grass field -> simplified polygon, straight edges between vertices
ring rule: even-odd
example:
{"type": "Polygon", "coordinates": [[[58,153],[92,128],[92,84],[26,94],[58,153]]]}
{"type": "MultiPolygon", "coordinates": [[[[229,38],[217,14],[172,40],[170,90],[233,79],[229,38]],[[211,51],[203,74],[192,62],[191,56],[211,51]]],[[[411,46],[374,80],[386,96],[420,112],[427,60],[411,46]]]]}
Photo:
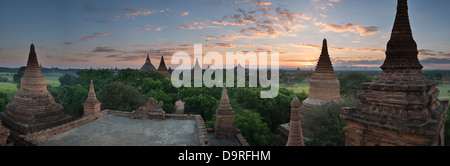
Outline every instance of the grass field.
{"type": "Polygon", "coordinates": [[[438,88],[440,92],[439,97],[440,100],[450,100],[450,92],[449,94],[450,88],[450,84],[441,84],[436,87],[438,88]]]}
{"type": "Polygon", "coordinates": [[[289,90],[291,90],[295,93],[301,93],[303,91],[307,94],[309,94],[309,83],[301,82],[303,83],[299,83],[293,84],[289,86],[285,85],[287,84],[280,83],[280,87],[285,88],[289,90]]]}

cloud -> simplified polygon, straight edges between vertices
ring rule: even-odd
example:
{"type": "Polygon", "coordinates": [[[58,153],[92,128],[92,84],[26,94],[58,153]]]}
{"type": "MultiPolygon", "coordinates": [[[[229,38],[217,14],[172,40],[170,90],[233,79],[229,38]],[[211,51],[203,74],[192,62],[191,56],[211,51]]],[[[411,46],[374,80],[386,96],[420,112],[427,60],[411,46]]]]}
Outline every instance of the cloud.
{"type": "Polygon", "coordinates": [[[189,12],[184,12],[180,15],[183,16],[187,16],[191,13],[189,12]]]}
{"type": "Polygon", "coordinates": [[[78,41],[87,41],[92,39],[104,37],[110,34],[110,32],[100,33],[97,32],[89,36],[83,37],[78,41]]]}
{"type": "Polygon", "coordinates": [[[111,46],[108,46],[104,47],[97,47],[91,52],[120,52],[119,50],[113,49],[115,48],[111,46]]]}
{"type": "Polygon", "coordinates": [[[245,10],[241,8],[237,9],[235,14],[231,14],[223,16],[223,18],[219,20],[207,20],[207,22],[211,22],[213,24],[225,26],[229,25],[243,27],[238,33],[218,36],[207,36],[206,39],[207,41],[214,40],[227,41],[231,41],[242,38],[246,38],[250,39],[255,38],[265,38],[263,37],[275,38],[280,35],[287,36],[296,36],[294,32],[300,30],[306,26],[299,24],[305,20],[310,20],[311,18],[306,16],[306,15],[290,11],[291,10],[282,7],[272,8],[268,7],[270,4],[262,2],[258,2],[254,6],[257,8],[254,10],[245,10]]]}
{"type": "Polygon", "coordinates": [[[378,32],[379,32],[378,27],[374,26],[370,26],[366,27],[361,25],[357,25],[350,23],[344,23],[344,25],[330,24],[319,22],[317,22],[313,23],[317,26],[321,26],[325,28],[321,30],[324,31],[331,31],[340,33],[344,32],[348,32],[357,33],[361,36],[373,35],[374,34],[378,32]]]}
{"type": "Polygon", "coordinates": [[[204,22],[195,22],[191,24],[182,25],[176,29],[188,29],[192,30],[197,29],[212,28],[223,28],[221,27],[209,25],[204,22]]]}
{"type": "Polygon", "coordinates": [[[108,32],[102,33],[96,32],[92,34],[92,35],[80,38],[79,40],[76,40],[72,42],[68,41],[64,41],[63,44],[68,45],[73,45],[78,42],[84,41],[88,41],[96,38],[101,38],[106,36],[110,34],[112,32],[108,32]]]}
{"type": "Polygon", "coordinates": [[[74,58],[70,57],[60,56],[53,56],[47,55],[46,58],[53,60],[59,61],[62,62],[60,61],[76,62],[89,62],[89,60],[83,59],[74,58]]]}
{"type": "Polygon", "coordinates": [[[269,6],[273,3],[269,2],[256,2],[256,3],[252,5],[254,6],[269,6]]]}
{"type": "Polygon", "coordinates": [[[84,4],[86,5],[83,5],[85,11],[89,12],[87,13],[96,14],[109,13],[113,13],[112,12],[109,8],[97,8],[92,6],[88,4],[84,4]]]}
{"type": "MultiPolygon", "coordinates": [[[[365,48],[363,49],[347,48],[336,47],[328,46],[328,49],[338,50],[351,51],[357,51],[374,52],[385,52],[385,50],[377,49],[373,49],[365,48]]],[[[323,47],[321,45],[305,44],[298,44],[290,43],[288,44],[294,47],[303,48],[310,48],[319,50],[323,47]]]]}

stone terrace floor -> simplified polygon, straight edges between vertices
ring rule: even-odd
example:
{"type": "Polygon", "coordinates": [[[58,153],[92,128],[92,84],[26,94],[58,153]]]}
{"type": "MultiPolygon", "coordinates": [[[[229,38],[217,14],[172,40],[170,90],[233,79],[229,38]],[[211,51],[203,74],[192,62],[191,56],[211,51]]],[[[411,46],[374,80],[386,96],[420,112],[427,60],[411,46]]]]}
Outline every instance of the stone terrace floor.
{"type": "Polygon", "coordinates": [[[49,146],[196,146],[198,145],[196,137],[196,125],[194,120],[179,120],[173,119],[159,120],[137,119],[132,119],[128,117],[113,115],[105,115],[105,116],[81,126],[62,133],[60,133],[46,139],[40,140],[43,143],[49,146]]]}

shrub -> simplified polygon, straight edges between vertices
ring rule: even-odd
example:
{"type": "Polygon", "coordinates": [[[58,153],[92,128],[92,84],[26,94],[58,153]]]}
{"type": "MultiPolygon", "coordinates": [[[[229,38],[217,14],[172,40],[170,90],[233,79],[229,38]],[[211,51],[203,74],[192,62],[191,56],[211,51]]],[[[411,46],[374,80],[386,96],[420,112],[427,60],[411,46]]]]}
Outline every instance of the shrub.
{"type": "Polygon", "coordinates": [[[130,112],[144,105],[147,99],[135,88],[131,86],[116,82],[112,82],[104,86],[102,90],[98,93],[98,99],[101,101],[103,110],[104,109],[109,109],[130,112]]]}
{"type": "Polygon", "coordinates": [[[344,121],[340,119],[339,114],[339,109],[342,107],[351,107],[356,106],[359,102],[356,98],[352,97],[348,97],[342,99],[338,102],[331,103],[321,106],[314,108],[312,112],[306,114],[302,121],[302,126],[305,138],[305,144],[308,146],[345,146],[345,133],[343,129],[346,125],[344,121]]]}

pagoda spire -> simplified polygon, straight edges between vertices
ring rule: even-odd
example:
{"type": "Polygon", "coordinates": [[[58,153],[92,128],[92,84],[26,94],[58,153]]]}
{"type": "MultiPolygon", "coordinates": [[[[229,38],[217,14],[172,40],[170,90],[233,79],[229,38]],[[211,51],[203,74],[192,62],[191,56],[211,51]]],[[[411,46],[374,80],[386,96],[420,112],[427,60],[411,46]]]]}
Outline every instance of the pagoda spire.
{"type": "Polygon", "coordinates": [[[167,71],[167,68],[165,63],[164,58],[165,57],[161,56],[161,61],[159,66],[158,71],[167,71]]]}
{"type": "Polygon", "coordinates": [[[93,83],[93,80],[91,80],[90,83],[90,87],[87,100],[97,100],[95,91],[93,83]]]}
{"type": "Polygon", "coordinates": [[[234,138],[236,133],[235,127],[234,124],[234,117],[235,113],[232,108],[230,102],[229,98],[228,98],[226,86],[224,84],[223,90],[222,97],[221,97],[219,106],[216,111],[216,115],[215,132],[216,138],[220,139],[227,138],[234,138]]]}
{"type": "Polygon", "coordinates": [[[319,58],[319,60],[316,67],[316,72],[330,72],[334,73],[334,69],[332,65],[330,57],[328,51],[327,40],[325,39],[324,38],[323,42],[321,54],[319,58]]]}
{"type": "Polygon", "coordinates": [[[418,59],[418,54],[417,45],[413,38],[412,32],[409,19],[408,10],[408,5],[407,0],[398,0],[397,9],[394,25],[392,30],[391,37],[387,45],[386,56],[385,63],[380,67],[384,70],[409,69],[422,69],[423,67],[420,63],[418,59]]]}
{"type": "Polygon", "coordinates": [[[30,50],[27,63],[27,68],[39,68],[39,64],[38,62],[37,55],[36,53],[34,44],[31,44],[30,49],[30,50]]]}
{"type": "Polygon", "coordinates": [[[301,123],[300,119],[301,119],[300,111],[301,109],[301,105],[300,100],[296,97],[292,100],[291,105],[291,117],[289,125],[290,130],[289,131],[289,135],[288,140],[286,146],[304,146],[303,134],[302,132],[301,123]]]}

